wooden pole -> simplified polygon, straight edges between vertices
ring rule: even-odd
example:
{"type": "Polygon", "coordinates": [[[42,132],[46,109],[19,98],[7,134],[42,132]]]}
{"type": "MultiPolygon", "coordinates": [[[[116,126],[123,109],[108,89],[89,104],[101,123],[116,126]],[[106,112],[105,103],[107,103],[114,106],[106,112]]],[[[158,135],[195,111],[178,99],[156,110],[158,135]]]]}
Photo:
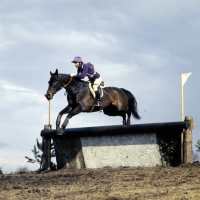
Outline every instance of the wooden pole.
{"type": "MultiPolygon", "coordinates": [[[[181,121],[184,121],[184,96],[183,92],[184,94],[183,88],[183,84],[182,75],[181,73],[180,84],[180,89],[181,93],[180,91],[181,95],[181,121]]],[[[183,138],[184,134],[185,133],[181,132],[181,160],[182,164],[184,162],[184,158],[183,157],[184,153],[183,150],[184,152],[183,147],[183,138]]]]}
{"type": "Polygon", "coordinates": [[[181,76],[181,80],[180,84],[181,96],[181,121],[184,121],[184,93],[183,86],[182,73],[181,76]]]}
{"type": "Polygon", "coordinates": [[[193,158],[192,143],[192,131],[194,128],[194,122],[192,117],[191,116],[187,116],[186,118],[185,116],[185,121],[188,125],[188,127],[185,131],[183,139],[183,163],[186,164],[191,163],[193,162],[193,158]]]}
{"type": "MultiPolygon", "coordinates": [[[[192,73],[190,72],[191,73],[181,74],[181,85],[180,83],[181,89],[181,121],[184,121],[184,85],[189,77],[192,73]]],[[[183,159],[184,153],[184,147],[183,149],[184,145],[184,134],[182,131],[181,136],[181,160],[183,164],[184,162],[184,157],[183,159]]]]}
{"type": "MultiPolygon", "coordinates": [[[[47,150],[48,148],[47,153],[48,151],[47,155],[48,159],[47,158],[48,166],[48,170],[50,170],[51,156],[51,138],[48,138],[47,141],[47,150]]],[[[51,128],[50,121],[50,117],[51,113],[50,115],[51,107],[51,102],[49,99],[48,104],[48,130],[51,130],[52,126],[51,128]]]]}
{"type": "Polygon", "coordinates": [[[48,103],[49,101],[48,106],[48,125],[50,125],[50,113],[51,109],[50,111],[51,107],[51,101],[49,99],[48,103]]]}
{"type": "MultiPolygon", "coordinates": [[[[51,137],[43,137],[43,141],[42,143],[43,149],[42,164],[41,163],[42,167],[42,170],[50,170],[51,156],[51,137]]],[[[50,108],[51,104],[50,103],[50,99],[48,102],[48,125],[44,125],[44,130],[51,130],[52,128],[52,126],[50,124],[50,108]]]]}

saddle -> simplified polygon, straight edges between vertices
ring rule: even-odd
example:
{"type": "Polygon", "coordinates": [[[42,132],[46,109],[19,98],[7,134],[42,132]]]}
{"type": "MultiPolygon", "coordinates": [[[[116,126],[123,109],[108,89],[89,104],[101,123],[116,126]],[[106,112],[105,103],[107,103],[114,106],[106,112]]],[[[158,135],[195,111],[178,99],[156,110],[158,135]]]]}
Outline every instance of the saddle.
{"type": "MultiPolygon", "coordinates": [[[[89,81],[88,80],[89,85],[89,89],[94,99],[96,98],[96,96],[95,92],[93,88],[93,83],[89,81]]],[[[98,91],[100,92],[100,96],[102,99],[103,95],[103,89],[105,86],[104,87],[104,82],[103,80],[99,86],[98,87],[98,91]]]]}

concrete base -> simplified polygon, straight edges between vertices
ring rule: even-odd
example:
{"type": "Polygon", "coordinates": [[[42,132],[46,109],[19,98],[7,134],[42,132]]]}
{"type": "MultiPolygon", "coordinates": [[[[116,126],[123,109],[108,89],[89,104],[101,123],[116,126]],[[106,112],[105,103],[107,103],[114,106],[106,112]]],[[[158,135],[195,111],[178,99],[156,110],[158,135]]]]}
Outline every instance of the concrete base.
{"type": "Polygon", "coordinates": [[[64,168],[75,168],[73,169],[89,168],[117,167],[124,166],[130,167],[139,166],[153,166],[162,165],[162,161],[161,156],[157,142],[156,133],[150,133],[146,134],[139,134],[129,135],[131,134],[123,135],[97,136],[98,137],[86,137],[64,138],[66,137],[58,138],[58,137],[53,139],[55,148],[57,164],[58,169],[64,168]]]}
{"type": "Polygon", "coordinates": [[[151,166],[162,165],[160,152],[159,151],[159,147],[157,143],[156,133],[149,134],[141,134],[112,136],[94,137],[81,137],[81,142],[83,155],[86,168],[100,168],[109,166],[110,167],[116,167],[125,166],[129,167],[140,166],[151,166]]]}

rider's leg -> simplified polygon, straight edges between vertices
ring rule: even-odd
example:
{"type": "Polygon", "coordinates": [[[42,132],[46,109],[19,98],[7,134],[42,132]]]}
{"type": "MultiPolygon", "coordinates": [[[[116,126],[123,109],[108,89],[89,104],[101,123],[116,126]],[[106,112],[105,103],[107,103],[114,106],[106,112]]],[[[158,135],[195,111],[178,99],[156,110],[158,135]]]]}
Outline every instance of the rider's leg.
{"type": "Polygon", "coordinates": [[[101,77],[99,78],[94,81],[93,88],[95,92],[96,96],[96,98],[95,101],[96,99],[95,106],[100,106],[101,102],[100,93],[98,90],[98,88],[102,81],[101,77]]]}
{"type": "Polygon", "coordinates": [[[101,102],[100,96],[100,92],[97,90],[96,92],[95,90],[96,98],[95,106],[100,106],[101,102]]]}

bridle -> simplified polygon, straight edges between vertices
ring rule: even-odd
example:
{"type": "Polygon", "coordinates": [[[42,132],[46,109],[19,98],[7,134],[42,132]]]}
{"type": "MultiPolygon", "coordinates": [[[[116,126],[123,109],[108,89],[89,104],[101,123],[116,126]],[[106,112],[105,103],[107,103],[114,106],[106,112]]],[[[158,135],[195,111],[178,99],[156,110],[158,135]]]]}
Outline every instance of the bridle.
{"type": "MultiPolygon", "coordinates": [[[[72,76],[70,79],[66,84],[58,77],[60,76],[57,76],[56,81],[59,81],[62,85],[60,89],[65,88],[65,90],[67,86],[71,83],[72,79],[72,76]]],[[[51,99],[53,97],[53,93],[51,92],[46,92],[48,93],[44,96],[48,99],[51,99]]]]}
{"type": "Polygon", "coordinates": [[[72,80],[72,76],[70,79],[68,82],[69,83],[64,84],[66,83],[63,83],[63,82],[59,77],[58,75],[58,81],[59,81],[64,85],[60,88],[65,88],[69,85],[72,80]]]}

